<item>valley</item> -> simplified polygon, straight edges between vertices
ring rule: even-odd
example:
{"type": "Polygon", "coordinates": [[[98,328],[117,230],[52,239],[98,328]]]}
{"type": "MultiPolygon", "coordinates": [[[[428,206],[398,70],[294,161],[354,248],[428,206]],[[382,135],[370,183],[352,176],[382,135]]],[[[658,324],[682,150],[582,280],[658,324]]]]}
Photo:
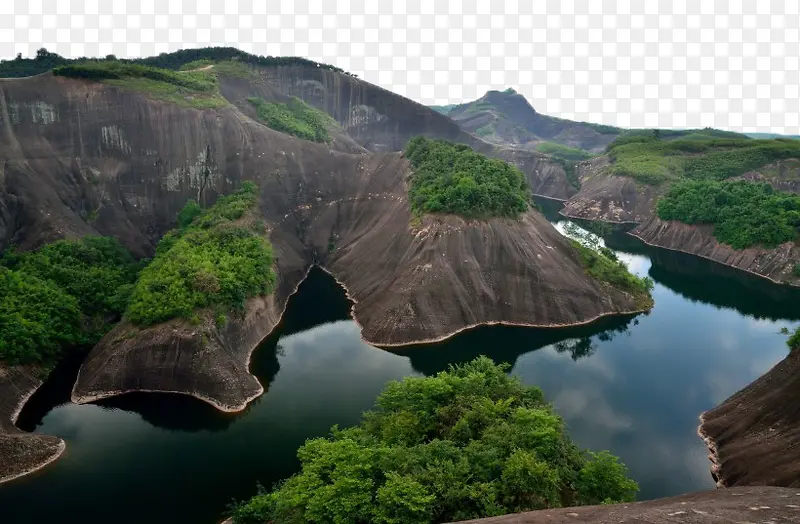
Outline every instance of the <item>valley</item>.
{"type": "MultiPolygon", "coordinates": [[[[765,470],[776,451],[796,443],[796,412],[779,409],[764,388],[794,394],[795,352],[785,359],[787,335],[798,328],[800,271],[800,142],[780,137],[758,139],[720,130],[628,130],[540,115],[516,90],[491,91],[477,101],[433,110],[330,66],[296,58],[257,57],[231,48],[208,48],[133,60],[72,61],[49,55],[0,63],[0,71],[19,77],[0,79],[0,270],[3,277],[0,359],[0,480],[0,502],[59,492],[47,508],[20,507],[9,522],[24,522],[30,510],[42,521],[73,511],[84,498],[69,486],[97,485],[107,500],[128,508],[118,522],[215,522],[232,496],[244,501],[256,488],[299,473],[295,453],[305,438],[324,437],[330,426],[356,424],[389,379],[436,374],[485,354],[531,386],[540,385],[579,446],[619,454],[640,486],[640,498],[655,499],[713,487],[708,458],[719,486],[794,485],[800,481],[792,467],[772,477],[765,470]],[[174,455],[176,471],[196,470],[192,485],[145,508],[135,508],[151,476],[171,477],[158,463],[174,455]],[[131,473],[116,486],[99,487],[110,465],[131,473]],[[741,403],[772,415],[766,420],[737,413],[741,403]],[[758,446],[767,423],[780,428],[769,445],[758,446]],[[603,234],[575,237],[571,221],[603,234]],[[128,460],[148,446],[141,470],[128,460]],[[258,450],[265,433],[276,450],[258,450]],[[599,406],[584,387],[600,387],[599,406]]],[[[605,497],[571,498],[571,483],[559,487],[563,501],[603,501],[605,497]]],[[[102,504],[83,516],[86,522],[101,522],[109,508],[102,504]]],[[[550,501],[508,504],[513,512],[550,506],[550,501]]]]}

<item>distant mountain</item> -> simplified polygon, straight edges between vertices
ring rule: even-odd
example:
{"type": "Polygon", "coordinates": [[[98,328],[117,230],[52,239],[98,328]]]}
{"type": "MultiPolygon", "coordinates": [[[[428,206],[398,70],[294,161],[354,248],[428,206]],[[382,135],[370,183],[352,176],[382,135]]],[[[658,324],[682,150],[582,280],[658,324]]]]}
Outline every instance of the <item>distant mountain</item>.
{"type": "Polygon", "coordinates": [[[748,136],[755,139],[767,139],[782,138],[800,140],[800,135],[784,135],[772,133],[744,133],[748,136]]]}
{"type": "Polygon", "coordinates": [[[464,130],[488,141],[500,144],[519,146],[534,149],[541,143],[550,142],[593,152],[600,152],[624,130],[617,127],[574,121],[548,116],[537,112],[523,95],[510,88],[503,91],[489,91],[478,100],[454,106],[435,106],[434,109],[445,114],[457,122],[464,130]]]}
{"type": "Polygon", "coordinates": [[[428,106],[432,109],[442,114],[447,115],[453,108],[457,107],[457,104],[449,104],[447,105],[438,105],[428,106]]]}

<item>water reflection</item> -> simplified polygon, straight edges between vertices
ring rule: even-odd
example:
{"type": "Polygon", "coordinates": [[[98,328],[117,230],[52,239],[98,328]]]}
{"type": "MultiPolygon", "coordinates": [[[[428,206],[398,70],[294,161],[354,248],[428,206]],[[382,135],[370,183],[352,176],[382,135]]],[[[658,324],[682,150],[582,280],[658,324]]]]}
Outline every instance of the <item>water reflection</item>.
{"type": "Polygon", "coordinates": [[[487,355],[497,363],[515,364],[519,356],[553,344],[560,344],[561,352],[567,352],[576,359],[589,355],[594,349],[592,337],[604,337],[609,340],[616,334],[627,332],[632,323],[636,323],[635,316],[628,315],[604,318],[590,324],[567,329],[530,328],[511,326],[483,326],[468,330],[444,341],[433,344],[393,348],[394,353],[407,357],[415,370],[427,376],[446,370],[452,364],[466,363],[480,355],[487,355]]]}

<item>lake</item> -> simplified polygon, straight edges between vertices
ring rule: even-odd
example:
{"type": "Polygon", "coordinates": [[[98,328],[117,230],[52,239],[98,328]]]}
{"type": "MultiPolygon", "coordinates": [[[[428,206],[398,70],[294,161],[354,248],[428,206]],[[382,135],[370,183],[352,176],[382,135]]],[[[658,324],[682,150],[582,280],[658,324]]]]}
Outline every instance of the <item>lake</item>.
{"type": "MultiPolygon", "coordinates": [[[[332,425],[355,425],[388,380],[432,374],[482,354],[507,363],[526,384],[540,386],[565,420],[570,435],[578,445],[596,450],[607,449],[621,457],[640,486],[639,500],[713,488],[707,452],[696,432],[698,416],[768,370],[788,353],[781,327],[793,329],[800,323],[800,293],[696,257],[650,247],[619,231],[606,237],[606,245],[616,251],[635,273],[653,277],[655,306],[649,314],[603,320],[581,328],[552,330],[496,326],[476,328],[438,344],[383,351],[364,343],[349,315],[349,305],[343,290],[323,271],[314,269],[291,300],[281,326],[256,352],[251,366],[267,390],[242,413],[224,414],[190,397],[162,394],[133,394],[88,405],[72,405],[68,398],[80,360],[65,361],[24,408],[18,423],[25,430],[61,436],[68,445],[63,457],[43,470],[0,487],[0,513],[4,524],[64,521],[67,517],[84,523],[217,524],[229,501],[254,495],[258,481],[266,487],[297,470],[296,450],[307,438],[326,435],[332,425]]],[[[541,201],[546,214],[562,231],[566,223],[557,216],[558,203],[541,201]]]]}

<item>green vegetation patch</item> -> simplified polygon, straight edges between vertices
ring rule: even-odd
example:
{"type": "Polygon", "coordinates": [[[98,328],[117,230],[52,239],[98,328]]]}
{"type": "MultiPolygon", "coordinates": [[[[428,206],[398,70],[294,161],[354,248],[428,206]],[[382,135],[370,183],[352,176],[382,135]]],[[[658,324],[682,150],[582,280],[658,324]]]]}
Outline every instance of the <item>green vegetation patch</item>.
{"type": "Polygon", "coordinates": [[[470,217],[486,218],[496,216],[515,217],[529,208],[530,192],[525,177],[517,168],[499,159],[490,159],[465,145],[418,136],[409,141],[404,152],[415,171],[410,180],[409,197],[412,211],[417,215],[425,213],[450,213],[470,217]]]}
{"type": "Polygon", "coordinates": [[[800,350],[800,326],[794,332],[787,340],[787,344],[792,351],[796,350],[800,350]]]}
{"type": "Polygon", "coordinates": [[[704,130],[672,131],[668,130],[646,130],[626,132],[608,146],[607,151],[613,162],[609,169],[612,174],[631,177],[648,184],[659,184],[668,180],[684,178],[721,180],[740,175],[778,160],[800,156],[800,142],[786,139],[754,140],[737,133],[708,129],[704,130]]]}
{"type": "Polygon", "coordinates": [[[53,71],[53,75],[89,79],[144,93],[152,97],[185,106],[203,109],[221,107],[227,104],[224,98],[219,94],[216,76],[210,71],[185,71],[179,72],[115,60],[105,60],[103,61],[87,61],[56,67],[53,71]]]}
{"type": "Polygon", "coordinates": [[[616,457],[605,451],[594,453],[579,450],[565,433],[563,420],[544,399],[540,389],[523,385],[518,378],[507,376],[508,365],[496,365],[484,356],[428,378],[411,378],[390,382],[378,398],[373,411],[365,413],[359,426],[342,429],[333,426],[331,437],[308,440],[298,451],[302,470],[274,488],[234,507],[231,514],[236,524],[336,522],[376,523],[427,523],[456,521],[552,507],[632,501],[639,488],[616,457]]]}
{"type": "Polygon", "coordinates": [[[196,316],[196,310],[211,307],[242,311],[246,298],[270,293],[274,284],[273,255],[270,243],[263,236],[263,227],[257,232],[258,223],[252,215],[257,203],[257,187],[249,182],[232,195],[219,198],[212,208],[199,212],[196,202],[189,202],[179,216],[182,228],[170,232],[159,242],[155,258],[142,272],[134,290],[125,317],[133,323],[146,326],[180,317],[190,319],[196,316]]]}
{"type": "Polygon", "coordinates": [[[140,266],[114,238],[88,237],[80,240],[63,240],[47,245],[36,251],[22,253],[11,250],[0,261],[0,361],[12,364],[39,364],[47,366],[54,364],[62,352],[76,346],[94,344],[108,331],[126,308],[140,266]]]}
{"type": "Polygon", "coordinates": [[[606,247],[600,245],[600,239],[597,235],[582,230],[574,224],[570,223],[567,227],[566,232],[572,245],[578,252],[581,261],[589,275],[618,289],[631,293],[640,297],[639,303],[641,307],[652,306],[652,300],[650,293],[654,286],[653,280],[648,277],[639,277],[631,273],[626,265],[619,259],[614,251],[606,247]]]}
{"type": "Polygon", "coordinates": [[[475,134],[480,137],[485,137],[494,134],[495,131],[493,123],[489,123],[476,129],[475,134]]]}
{"type": "Polygon", "coordinates": [[[272,129],[295,136],[302,139],[318,142],[327,142],[331,139],[326,126],[332,121],[328,115],[310,106],[296,97],[292,97],[288,103],[268,102],[260,98],[252,97],[247,99],[256,108],[259,119],[272,129]]]}
{"type": "Polygon", "coordinates": [[[760,244],[770,248],[797,238],[800,225],[800,196],[775,190],[769,184],[739,181],[687,180],[674,183],[665,196],[659,200],[657,207],[658,216],[664,220],[677,220],[689,224],[710,224],[714,226],[714,235],[719,242],[741,249],[760,244]]]}
{"type": "Polygon", "coordinates": [[[585,150],[564,145],[553,142],[543,142],[536,145],[536,150],[560,159],[576,161],[585,160],[596,156],[585,150]]]}

